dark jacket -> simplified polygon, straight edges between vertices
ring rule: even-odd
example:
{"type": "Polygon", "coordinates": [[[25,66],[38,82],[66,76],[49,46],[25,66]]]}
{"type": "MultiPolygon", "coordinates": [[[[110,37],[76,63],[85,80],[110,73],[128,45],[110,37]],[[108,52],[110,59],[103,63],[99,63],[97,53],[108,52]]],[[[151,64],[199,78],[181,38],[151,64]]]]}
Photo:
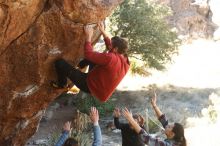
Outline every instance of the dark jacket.
{"type": "Polygon", "coordinates": [[[122,146],[145,146],[141,139],[140,135],[136,133],[133,129],[130,128],[129,124],[125,123],[121,123],[119,122],[119,118],[114,117],[114,123],[116,127],[116,128],[121,130],[122,140],[122,146]]]}

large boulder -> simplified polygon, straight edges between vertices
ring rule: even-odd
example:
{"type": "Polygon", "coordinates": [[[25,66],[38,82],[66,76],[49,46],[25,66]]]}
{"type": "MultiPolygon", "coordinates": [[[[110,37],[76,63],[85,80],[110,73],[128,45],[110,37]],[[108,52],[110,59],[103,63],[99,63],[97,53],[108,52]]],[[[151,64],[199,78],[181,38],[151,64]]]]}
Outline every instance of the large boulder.
{"type": "MultiPolygon", "coordinates": [[[[85,39],[83,32],[83,25],[90,23],[96,23],[106,18],[116,6],[120,4],[123,0],[65,0],[0,0],[0,146],[21,146],[25,144],[26,140],[32,136],[36,131],[41,118],[47,105],[57,97],[60,93],[60,91],[55,91],[49,86],[49,82],[56,78],[54,71],[53,62],[58,58],[62,57],[66,59],[75,66],[83,55],[83,48],[85,39]]],[[[96,29],[93,39],[94,44],[99,37],[100,32],[96,29]]]]}

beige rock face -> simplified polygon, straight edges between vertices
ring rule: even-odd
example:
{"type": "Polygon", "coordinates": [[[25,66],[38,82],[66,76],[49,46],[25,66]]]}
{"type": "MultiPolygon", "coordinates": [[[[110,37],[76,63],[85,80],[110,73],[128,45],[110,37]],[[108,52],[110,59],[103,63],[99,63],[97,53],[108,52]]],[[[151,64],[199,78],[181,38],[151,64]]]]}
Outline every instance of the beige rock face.
{"type": "MultiPolygon", "coordinates": [[[[22,146],[30,136],[34,134],[37,128],[40,119],[44,110],[47,106],[56,96],[60,94],[60,91],[54,91],[49,85],[49,81],[55,79],[53,61],[61,57],[66,59],[74,65],[79,61],[83,54],[84,39],[83,29],[83,25],[89,23],[95,23],[106,18],[116,6],[120,4],[123,0],[38,0],[0,0],[0,146],[22,146]]],[[[94,43],[100,35],[97,29],[93,38],[94,43]]]]}
{"type": "Polygon", "coordinates": [[[170,18],[169,16],[169,21],[172,26],[177,28],[179,34],[187,38],[207,38],[212,36],[214,29],[210,18],[211,16],[209,5],[207,0],[193,0],[195,1],[189,0],[158,0],[159,3],[167,5],[172,8],[173,14],[170,18]]]}

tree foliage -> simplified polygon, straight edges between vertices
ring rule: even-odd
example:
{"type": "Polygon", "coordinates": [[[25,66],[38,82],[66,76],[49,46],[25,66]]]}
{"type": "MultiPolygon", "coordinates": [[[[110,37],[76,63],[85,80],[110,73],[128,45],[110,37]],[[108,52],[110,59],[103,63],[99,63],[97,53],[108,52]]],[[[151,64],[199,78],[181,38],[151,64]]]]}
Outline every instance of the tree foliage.
{"type": "Polygon", "coordinates": [[[171,61],[171,58],[173,54],[177,53],[177,48],[180,42],[177,38],[177,34],[171,30],[167,23],[165,18],[170,14],[169,8],[144,0],[125,0],[115,11],[110,18],[110,25],[112,33],[119,36],[127,38],[129,43],[129,56],[143,60],[146,67],[154,68],[160,70],[164,69],[166,63],[171,61]]]}

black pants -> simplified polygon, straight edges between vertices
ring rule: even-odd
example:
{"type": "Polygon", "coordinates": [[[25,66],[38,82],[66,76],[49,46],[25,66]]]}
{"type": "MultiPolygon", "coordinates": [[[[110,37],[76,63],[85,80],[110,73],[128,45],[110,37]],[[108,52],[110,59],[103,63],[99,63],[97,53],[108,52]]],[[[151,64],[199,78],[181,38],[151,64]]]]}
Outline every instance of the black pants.
{"type": "MultiPolygon", "coordinates": [[[[55,68],[57,73],[58,81],[58,86],[63,87],[67,84],[67,78],[69,78],[73,83],[74,84],[81,90],[87,93],[90,93],[88,86],[86,81],[88,73],[84,73],[78,70],[72,66],[63,59],[60,59],[55,62],[55,68]]],[[[78,67],[82,68],[86,66],[86,65],[90,65],[91,62],[87,61],[88,60],[84,61],[83,59],[84,63],[81,63],[82,65],[78,67]]]]}
{"type": "Polygon", "coordinates": [[[78,67],[82,69],[83,68],[88,65],[89,65],[89,71],[91,71],[95,66],[95,64],[90,61],[86,59],[83,59],[83,60],[79,62],[78,67]]]}

